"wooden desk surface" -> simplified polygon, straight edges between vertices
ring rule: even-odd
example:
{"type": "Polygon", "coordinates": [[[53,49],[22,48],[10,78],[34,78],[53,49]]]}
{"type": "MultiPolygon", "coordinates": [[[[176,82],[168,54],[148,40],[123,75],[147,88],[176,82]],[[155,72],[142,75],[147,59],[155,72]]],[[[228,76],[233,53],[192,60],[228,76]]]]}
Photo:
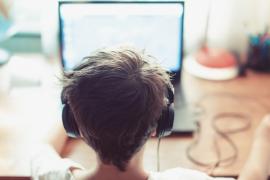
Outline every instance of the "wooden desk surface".
{"type": "MultiPolygon", "coordinates": [[[[9,95],[0,98],[0,176],[29,176],[30,172],[30,166],[29,153],[36,143],[40,142],[49,133],[55,122],[60,120],[59,102],[56,98],[59,94],[56,87],[52,88],[52,84],[57,85],[51,77],[54,71],[49,70],[50,76],[47,70],[40,70],[41,76],[43,81],[41,86],[13,88],[9,95]]],[[[188,100],[191,104],[196,103],[203,95],[223,92],[230,93],[242,96],[248,96],[247,100],[236,101],[231,98],[217,97],[206,98],[203,102],[207,114],[200,118],[202,128],[201,133],[201,142],[198,147],[194,149],[194,155],[200,160],[206,162],[215,158],[213,151],[213,138],[217,139],[222,148],[222,156],[227,156],[231,151],[229,147],[214,133],[210,125],[212,116],[217,112],[235,110],[248,113],[252,120],[252,127],[248,130],[231,136],[236,144],[239,151],[237,161],[233,164],[227,167],[221,167],[214,170],[213,175],[237,175],[242,167],[246,159],[250,149],[253,134],[256,127],[264,114],[270,111],[270,74],[260,74],[248,72],[247,77],[239,78],[230,81],[216,82],[208,81],[195,78],[185,73],[183,75],[184,92],[188,100]],[[263,107],[256,102],[264,103],[263,107]]],[[[180,166],[198,169],[205,171],[205,169],[195,165],[187,159],[185,152],[188,145],[193,141],[192,137],[173,136],[163,139],[161,143],[160,154],[161,170],[180,166]]],[[[96,165],[96,159],[93,151],[80,141],[69,141],[65,150],[64,155],[80,163],[87,168],[93,169],[96,165]]],[[[148,170],[156,170],[156,151],[157,139],[151,139],[146,143],[144,164],[148,170]]],[[[43,62],[31,66],[28,70],[38,67],[44,67],[44,63],[40,57],[31,57],[43,62]]],[[[222,125],[228,127],[233,126],[233,123],[228,122],[222,125]]],[[[46,62],[45,67],[51,67],[46,62]]]]}

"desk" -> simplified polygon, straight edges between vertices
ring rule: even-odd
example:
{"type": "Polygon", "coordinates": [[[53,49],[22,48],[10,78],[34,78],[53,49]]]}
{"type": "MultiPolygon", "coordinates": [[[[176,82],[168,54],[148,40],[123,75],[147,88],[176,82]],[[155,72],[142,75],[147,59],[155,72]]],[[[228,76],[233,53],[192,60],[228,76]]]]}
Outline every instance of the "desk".
{"type": "MultiPolygon", "coordinates": [[[[264,115],[268,112],[270,112],[270,74],[260,74],[249,71],[246,77],[241,77],[228,81],[214,82],[196,78],[186,73],[183,73],[183,84],[185,95],[190,103],[195,103],[201,97],[206,94],[227,93],[231,93],[236,95],[249,97],[249,99],[242,102],[236,102],[224,97],[218,98],[210,98],[204,102],[209,115],[200,118],[202,130],[201,128],[201,142],[195,150],[195,157],[202,162],[209,162],[209,160],[215,160],[213,143],[213,139],[216,138],[222,150],[221,155],[227,157],[231,152],[231,148],[215,134],[211,126],[210,117],[217,112],[222,111],[226,111],[231,112],[233,109],[237,111],[248,112],[252,121],[251,128],[246,131],[240,133],[234,134],[230,136],[236,144],[239,152],[235,163],[229,166],[216,168],[211,174],[215,176],[237,176],[239,173],[248,156],[250,150],[253,134],[258,124],[264,115]],[[229,107],[225,107],[228,103],[233,104],[229,107]],[[262,104],[257,104],[258,100],[262,104]]],[[[207,169],[194,164],[186,157],[186,149],[193,140],[192,136],[175,136],[165,138],[161,141],[160,152],[160,166],[162,170],[182,166],[180,167],[193,168],[207,172],[207,169]]],[[[81,163],[85,168],[93,169],[96,165],[94,152],[82,142],[78,141],[70,141],[67,145],[65,155],[75,161],[81,163]]],[[[147,170],[156,170],[156,155],[157,139],[153,138],[146,143],[144,164],[147,170]]],[[[232,126],[229,121],[227,122],[223,127],[232,126]]]]}
{"type": "MultiPolygon", "coordinates": [[[[29,152],[37,142],[40,142],[49,133],[55,122],[60,120],[59,102],[56,97],[59,95],[59,88],[54,75],[55,69],[53,70],[50,61],[46,61],[40,56],[29,56],[24,59],[32,64],[27,70],[43,67],[38,72],[41,76],[42,82],[40,86],[14,88],[7,97],[1,97],[0,106],[0,176],[7,176],[28,177],[30,174],[30,167],[29,152]]],[[[210,93],[227,92],[251,97],[254,101],[258,100],[264,103],[270,109],[270,74],[259,74],[252,72],[248,72],[247,77],[235,79],[230,81],[216,82],[201,80],[184,73],[183,78],[184,90],[187,98],[190,103],[195,103],[203,94],[210,93]]],[[[221,167],[214,170],[213,174],[219,176],[234,176],[238,174],[249,153],[253,134],[255,129],[262,117],[268,110],[257,106],[256,103],[250,102],[247,108],[252,112],[252,126],[249,130],[242,133],[231,135],[241,153],[234,164],[228,167],[221,167]]],[[[191,136],[173,136],[162,139],[160,151],[161,170],[176,167],[178,166],[203,170],[205,169],[195,165],[187,159],[185,152],[186,148],[193,140],[191,136]]],[[[63,155],[72,159],[80,163],[87,168],[92,169],[96,166],[96,158],[93,151],[80,141],[68,141],[63,155]]],[[[217,138],[210,127],[208,117],[201,118],[202,126],[202,143],[197,150],[198,159],[203,160],[213,159],[212,142],[213,138],[217,138]]],[[[151,139],[146,143],[144,165],[149,170],[156,170],[156,151],[157,139],[151,139]]],[[[212,100],[205,102],[207,107],[211,109],[210,114],[216,111],[223,110],[232,107],[225,107],[220,101],[212,100]]],[[[225,143],[223,153],[230,153],[225,143]]],[[[241,109],[241,104],[236,108],[241,109]]]]}

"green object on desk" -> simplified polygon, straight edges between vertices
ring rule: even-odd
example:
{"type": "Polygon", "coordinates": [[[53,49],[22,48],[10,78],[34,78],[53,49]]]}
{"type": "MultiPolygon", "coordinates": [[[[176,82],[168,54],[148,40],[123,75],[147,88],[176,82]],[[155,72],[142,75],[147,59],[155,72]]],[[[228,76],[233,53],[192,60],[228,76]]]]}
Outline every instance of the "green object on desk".
{"type": "Polygon", "coordinates": [[[11,21],[5,18],[0,14],[0,48],[8,50],[11,53],[40,53],[42,48],[41,47],[41,39],[40,34],[36,35],[37,34],[24,34],[19,32],[15,32],[11,33],[11,30],[14,25],[15,24],[11,21]],[[27,46],[24,45],[27,44],[27,46]]]}

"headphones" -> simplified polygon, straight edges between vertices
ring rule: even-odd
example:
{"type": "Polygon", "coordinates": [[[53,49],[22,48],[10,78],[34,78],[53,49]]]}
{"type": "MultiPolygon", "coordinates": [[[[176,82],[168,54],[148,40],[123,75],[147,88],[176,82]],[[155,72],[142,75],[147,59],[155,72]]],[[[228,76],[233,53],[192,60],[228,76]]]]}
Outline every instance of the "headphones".
{"type": "MultiPolygon", "coordinates": [[[[159,119],[158,118],[158,123],[156,131],[156,136],[159,138],[170,135],[172,131],[174,119],[174,109],[173,105],[174,99],[174,93],[173,89],[169,86],[167,86],[167,97],[168,101],[167,105],[162,111],[162,113],[159,119]]],[[[62,122],[68,136],[74,138],[79,138],[80,136],[80,132],[71,109],[68,103],[68,101],[66,97],[64,97],[64,91],[62,91],[61,96],[61,101],[63,105],[62,114],[62,122]]]]}
{"type": "Polygon", "coordinates": [[[156,136],[159,138],[167,136],[171,134],[173,126],[174,120],[174,105],[173,107],[174,99],[174,92],[173,88],[168,85],[167,88],[167,100],[168,98],[167,106],[163,108],[162,113],[159,119],[158,118],[158,123],[156,131],[156,136]]]}
{"type": "Polygon", "coordinates": [[[62,122],[65,130],[68,136],[74,138],[78,138],[80,137],[80,133],[73,113],[69,106],[67,98],[64,95],[64,91],[62,91],[61,94],[61,101],[63,106],[62,109],[62,122]]]}

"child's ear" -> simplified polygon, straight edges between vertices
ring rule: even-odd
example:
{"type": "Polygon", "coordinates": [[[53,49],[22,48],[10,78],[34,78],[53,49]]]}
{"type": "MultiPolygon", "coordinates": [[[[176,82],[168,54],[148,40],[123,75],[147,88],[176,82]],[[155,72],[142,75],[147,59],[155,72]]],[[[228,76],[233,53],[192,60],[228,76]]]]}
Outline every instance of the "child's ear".
{"type": "Polygon", "coordinates": [[[155,130],[151,133],[151,137],[155,137],[156,135],[156,130],[155,130]]]}

